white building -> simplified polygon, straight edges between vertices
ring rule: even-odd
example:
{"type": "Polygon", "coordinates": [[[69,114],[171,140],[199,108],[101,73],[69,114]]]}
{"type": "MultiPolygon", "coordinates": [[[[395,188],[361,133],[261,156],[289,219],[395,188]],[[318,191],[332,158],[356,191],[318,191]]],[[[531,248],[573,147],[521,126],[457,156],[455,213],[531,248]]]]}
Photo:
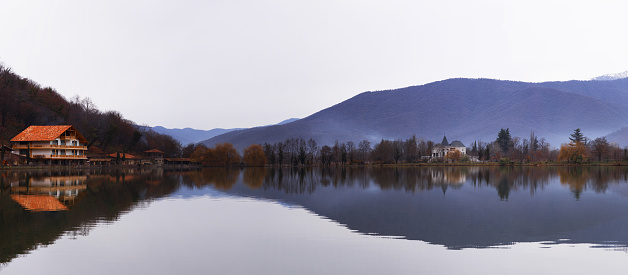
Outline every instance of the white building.
{"type": "Polygon", "coordinates": [[[30,126],[12,139],[11,139],[13,151],[24,157],[28,158],[32,161],[48,164],[83,164],[87,159],[85,153],[87,150],[87,141],[73,126],[67,125],[59,125],[55,126],[30,126]]]}
{"type": "Polygon", "coordinates": [[[448,156],[446,155],[450,152],[460,151],[461,155],[466,155],[466,146],[460,141],[454,141],[450,144],[447,140],[445,136],[440,144],[436,144],[432,152],[432,157],[443,157],[448,156]]]}

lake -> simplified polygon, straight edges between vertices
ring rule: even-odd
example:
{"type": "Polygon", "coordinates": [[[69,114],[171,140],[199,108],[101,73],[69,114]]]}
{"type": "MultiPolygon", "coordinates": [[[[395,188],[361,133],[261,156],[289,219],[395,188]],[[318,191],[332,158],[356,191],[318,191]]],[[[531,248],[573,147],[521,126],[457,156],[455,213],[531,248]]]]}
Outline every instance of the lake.
{"type": "Polygon", "coordinates": [[[0,273],[5,274],[506,274],[554,273],[569,274],[621,271],[628,269],[628,167],[361,167],[357,168],[247,168],[243,169],[211,168],[187,171],[147,169],[0,171],[0,273]]]}

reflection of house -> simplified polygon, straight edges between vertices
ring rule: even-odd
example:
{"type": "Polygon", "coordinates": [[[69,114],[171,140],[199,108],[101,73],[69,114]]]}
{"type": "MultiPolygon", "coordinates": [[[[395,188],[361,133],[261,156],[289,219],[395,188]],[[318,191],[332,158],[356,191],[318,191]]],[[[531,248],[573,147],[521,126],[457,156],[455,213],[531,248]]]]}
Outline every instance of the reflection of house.
{"type": "Polygon", "coordinates": [[[445,136],[440,144],[436,144],[432,152],[432,157],[445,157],[450,152],[454,152],[458,151],[462,155],[466,155],[466,148],[462,142],[458,141],[454,141],[450,144],[447,140],[445,136]]]}
{"type": "Polygon", "coordinates": [[[466,174],[462,173],[460,169],[452,169],[448,168],[436,169],[430,169],[431,178],[434,183],[438,184],[461,185],[466,182],[466,174]]]}
{"type": "Polygon", "coordinates": [[[14,194],[10,197],[18,203],[23,207],[28,210],[33,211],[58,211],[67,210],[69,209],[58,200],[52,196],[48,195],[24,195],[14,194]]]}
{"type": "Polygon", "coordinates": [[[86,189],[85,182],[88,176],[51,176],[53,177],[34,178],[30,178],[26,181],[19,181],[11,183],[11,198],[28,210],[35,211],[53,211],[68,210],[67,205],[73,205],[80,192],[86,189]]]}
{"type": "Polygon", "coordinates": [[[26,157],[36,162],[47,164],[60,164],[64,165],[73,164],[83,164],[87,158],[85,154],[87,141],[73,126],[67,125],[59,125],[55,126],[30,126],[12,139],[13,150],[18,152],[20,156],[26,157]]]}

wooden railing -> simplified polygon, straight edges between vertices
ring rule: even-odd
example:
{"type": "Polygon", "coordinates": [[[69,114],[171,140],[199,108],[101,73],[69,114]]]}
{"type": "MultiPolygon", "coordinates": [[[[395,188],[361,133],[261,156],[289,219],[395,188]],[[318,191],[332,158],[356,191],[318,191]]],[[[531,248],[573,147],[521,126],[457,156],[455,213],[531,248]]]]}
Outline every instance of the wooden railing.
{"type": "Polygon", "coordinates": [[[85,158],[85,159],[87,158],[86,155],[50,155],[50,158],[71,158],[69,159],[78,158],[85,158]]]}
{"type": "Polygon", "coordinates": [[[15,150],[24,149],[64,149],[83,150],[87,150],[87,146],[83,146],[63,145],[30,145],[30,147],[27,145],[15,145],[11,148],[15,150]]]}

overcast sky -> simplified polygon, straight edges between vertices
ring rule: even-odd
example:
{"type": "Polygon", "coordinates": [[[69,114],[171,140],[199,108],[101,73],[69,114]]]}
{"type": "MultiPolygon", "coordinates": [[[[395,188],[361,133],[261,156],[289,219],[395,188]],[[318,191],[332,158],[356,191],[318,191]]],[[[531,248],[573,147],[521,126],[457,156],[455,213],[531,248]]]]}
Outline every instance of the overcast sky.
{"type": "Polygon", "coordinates": [[[250,127],[275,123],[291,117],[302,118],[363,92],[398,88],[458,77],[503,79],[535,82],[592,78],[602,74],[628,71],[627,1],[452,1],[369,1],[365,0],[267,1],[240,0],[208,1],[107,1],[0,0],[0,62],[18,74],[55,89],[67,98],[77,95],[90,98],[102,110],[116,110],[138,124],[176,128],[190,127],[200,129],[250,127]]]}

